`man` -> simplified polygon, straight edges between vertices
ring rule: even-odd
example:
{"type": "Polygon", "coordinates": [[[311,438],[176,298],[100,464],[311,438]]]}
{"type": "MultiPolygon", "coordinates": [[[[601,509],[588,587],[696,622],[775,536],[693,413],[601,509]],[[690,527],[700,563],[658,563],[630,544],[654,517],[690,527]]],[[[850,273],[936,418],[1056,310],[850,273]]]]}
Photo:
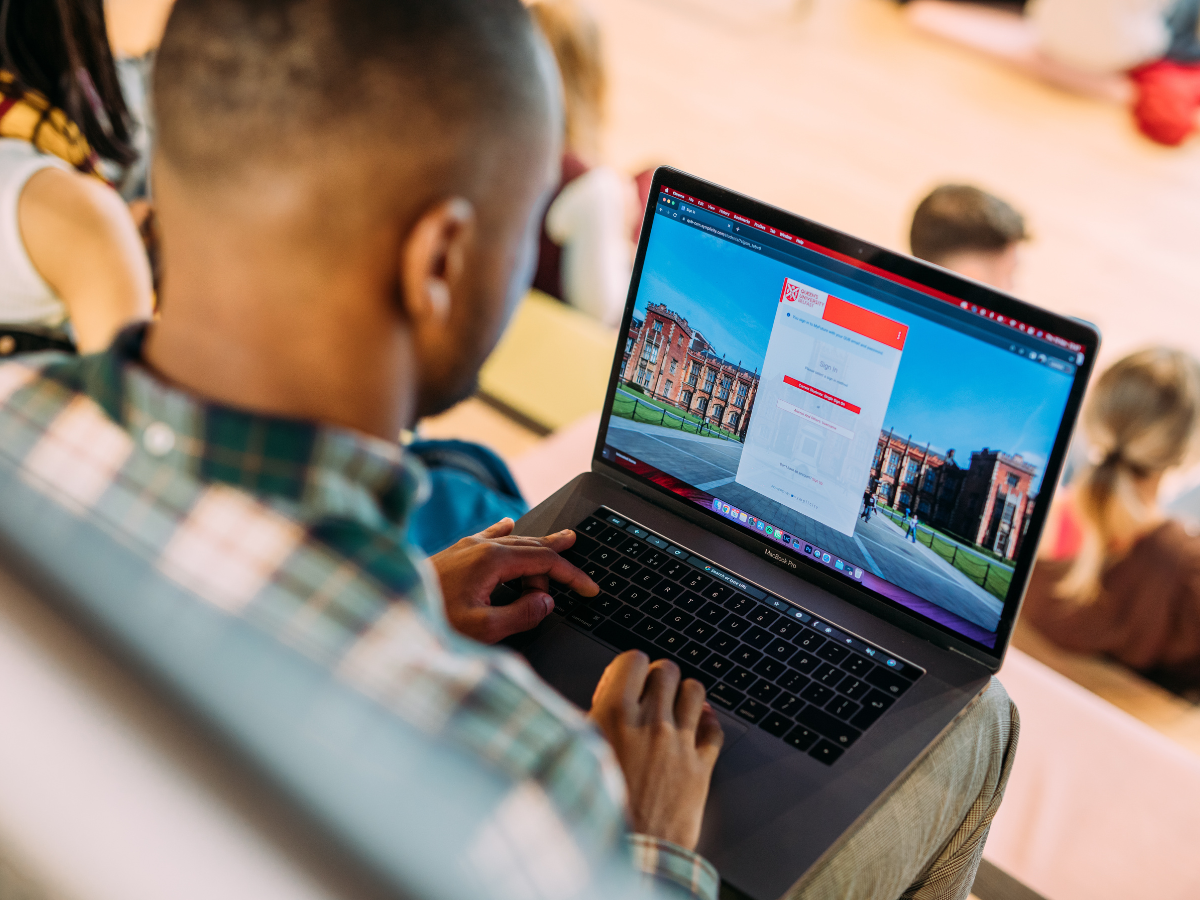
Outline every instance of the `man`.
{"type": "MultiPolygon", "coordinates": [[[[401,844],[370,828],[369,810],[341,806],[331,825],[405,859],[405,885],[473,885],[474,896],[626,896],[637,872],[668,893],[714,898],[717,873],[693,851],[722,732],[698,682],[680,680],[677,667],[630,652],[615,659],[597,688],[589,721],[570,708],[515,657],[480,645],[535,626],[551,610],[550,578],[590,595],[597,586],[557,554],[575,541],[570,531],[538,539],[512,537],[508,519],[426,561],[402,541],[407,518],[422,499],[424,476],[392,440],[401,429],[465,396],[530,277],[542,207],[556,183],[561,110],[551,59],[518,0],[178,0],[158,55],[156,196],[163,233],[165,269],[161,319],[124,334],[105,355],[0,366],[0,461],[71,516],[134,547],[228,634],[261,642],[264,635],[332,679],[326,687],[371,701],[353,714],[320,714],[368,735],[395,721],[408,727],[418,752],[459,763],[460,780],[422,770],[412,787],[436,801],[401,844]],[[508,607],[488,605],[495,585],[522,578],[525,593],[508,607]],[[491,778],[492,794],[464,787],[477,774],[491,778]]],[[[997,682],[888,801],[800,887],[812,896],[965,897],[1015,752],[1015,711],[997,682]]],[[[248,749],[300,797],[323,797],[304,739],[306,720],[256,730],[248,749]]],[[[215,718],[248,693],[310,691],[251,665],[240,684],[213,667],[205,699],[215,718]]],[[[414,765],[402,754],[380,767],[378,744],[364,740],[353,776],[379,782],[414,765]]],[[[202,677],[183,661],[172,682],[184,693],[202,677]]],[[[190,653],[191,633],[173,628],[168,639],[190,653]]],[[[211,630],[193,638],[209,647],[211,630]]]]}
{"type": "Polygon", "coordinates": [[[911,251],[914,256],[1010,293],[1014,290],[1020,245],[1029,238],[1023,217],[1008,203],[973,186],[948,184],[937,188],[921,201],[914,214],[910,234],[911,251]]]}

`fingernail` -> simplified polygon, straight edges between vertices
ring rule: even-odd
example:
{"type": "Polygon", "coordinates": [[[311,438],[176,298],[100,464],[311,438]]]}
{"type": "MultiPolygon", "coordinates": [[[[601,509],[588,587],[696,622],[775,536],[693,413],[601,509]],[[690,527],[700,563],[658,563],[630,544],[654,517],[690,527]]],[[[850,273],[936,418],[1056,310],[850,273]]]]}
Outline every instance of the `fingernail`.
{"type": "Polygon", "coordinates": [[[550,595],[543,595],[543,602],[545,607],[545,611],[547,615],[553,611],[555,605],[553,600],[550,595]]]}
{"type": "Polygon", "coordinates": [[[573,533],[571,529],[564,529],[559,532],[559,536],[568,536],[573,533]]]}

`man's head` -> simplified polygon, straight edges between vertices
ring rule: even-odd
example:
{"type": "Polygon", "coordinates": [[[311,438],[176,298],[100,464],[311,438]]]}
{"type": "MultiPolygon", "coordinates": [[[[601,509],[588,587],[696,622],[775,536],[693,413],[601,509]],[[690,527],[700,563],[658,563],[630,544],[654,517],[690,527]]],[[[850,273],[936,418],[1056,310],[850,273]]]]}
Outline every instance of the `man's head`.
{"type": "Polygon", "coordinates": [[[1018,248],[1028,237],[1023,217],[1008,203],[975,187],[964,185],[944,185],[937,188],[919,204],[914,215],[910,235],[911,250],[914,256],[1007,291],[1013,290],[1018,248]]]}
{"type": "MultiPolygon", "coordinates": [[[[299,342],[321,356],[310,365],[353,369],[353,356],[381,358],[377,379],[402,371],[416,383],[401,419],[437,412],[471,391],[478,370],[531,277],[542,203],[557,179],[561,109],[553,60],[519,0],[177,0],[156,63],[155,89],[158,132],[156,191],[164,235],[164,313],[156,332],[171,333],[170,321],[191,319],[190,341],[239,319],[237,332],[224,335],[245,355],[283,353],[273,342],[299,342]]],[[[244,405],[272,405],[297,415],[321,415],[321,404],[277,402],[278,384],[259,399],[249,390],[244,405]]],[[[168,355],[163,338],[165,365],[189,352],[175,337],[168,355]]],[[[366,426],[349,413],[343,424],[366,426]]]]}

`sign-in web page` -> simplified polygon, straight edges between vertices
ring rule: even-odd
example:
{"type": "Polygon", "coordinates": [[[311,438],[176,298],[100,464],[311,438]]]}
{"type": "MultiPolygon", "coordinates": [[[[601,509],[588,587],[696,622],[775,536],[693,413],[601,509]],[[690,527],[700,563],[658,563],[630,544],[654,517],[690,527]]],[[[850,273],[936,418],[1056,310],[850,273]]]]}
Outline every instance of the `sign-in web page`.
{"type": "Polygon", "coordinates": [[[907,336],[907,326],[788,277],[784,281],[764,361],[756,409],[748,428],[735,482],[847,535],[853,535],[907,336]]]}

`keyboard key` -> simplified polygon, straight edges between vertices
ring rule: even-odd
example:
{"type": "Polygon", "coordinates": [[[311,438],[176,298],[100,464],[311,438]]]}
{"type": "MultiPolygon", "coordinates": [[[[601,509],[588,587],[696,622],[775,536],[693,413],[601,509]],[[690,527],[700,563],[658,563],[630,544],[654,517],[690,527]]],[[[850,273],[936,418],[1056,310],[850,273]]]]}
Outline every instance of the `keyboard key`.
{"type": "MultiPolygon", "coordinates": [[[[702,591],[712,583],[712,580],[695,569],[691,569],[690,573],[685,573],[680,579],[681,583],[690,590],[698,592],[702,591]]],[[[672,562],[678,562],[676,559],[672,562]]]]}
{"type": "Polygon", "coordinates": [[[573,612],[570,617],[572,621],[586,629],[592,629],[605,620],[605,616],[601,613],[588,607],[584,607],[573,612]]]}
{"type": "Polygon", "coordinates": [[[716,627],[702,621],[695,621],[685,629],[685,633],[690,637],[700,642],[705,642],[716,633],[716,627]]]}
{"type": "Polygon", "coordinates": [[[584,565],[579,567],[585,574],[594,581],[597,582],[607,574],[606,568],[598,563],[589,561],[584,565]]]}
{"type": "Polygon", "coordinates": [[[872,691],[862,701],[863,709],[850,720],[855,727],[865,729],[875,722],[894,702],[892,698],[878,691],[872,691]]]}
{"type": "Polygon", "coordinates": [[[589,604],[589,607],[607,617],[609,615],[617,611],[623,605],[615,597],[603,594],[596,596],[589,604]]]}
{"type": "Polygon", "coordinates": [[[574,529],[577,533],[577,541],[579,533],[593,537],[593,538],[607,530],[607,527],[598,519],[594,517],[589,517],[574,529]]]}
{"type": "Polygon", "coordinates": [[[773,735],[779,737],[783,737],[793,726],[793,721],[777,711],[771,711],[766,714],[759,723],[760,727],[773,735]]]}
{"type": "Polygon", "coordinates": [[[821,740],[813,749],[809,751],[809,755],[818,760],[828,765],[832,765],[844,753],[843,749],[827,741],[821,740]]]}
{"type": "Polygon", "coordinates": [[[665,630],[665,626],[660,622],[651,618],[645,618],[633,628],[634,635],[639,635],[645,638],[654,639],[665,630]]]}
{"type": "Polygon", "coordinates": [[[767,629],[779,617],[778,613],[764,606],[759,605],[748,618],[754,624],[767,629]]]}
{"type": "Polygon", "coordinates": [[[610,529],[596,539],[602,544],[615,549],[625,542],[628,536],[623,530],[615,529],[610,529]]]}
{"type": "Polygon", "coordinates": [[[868,693],[872,688],[865,682],[853,677],[849,677],[843,681],[838,685],[837,690],[854,700],[858,701],[868,693]]]}
{"type": "Polygon", "coordinates": [[[734,664],[720,655],[713,654],[700,664],[700,668],[706,672],[718,677],[724,677],[734,670],[734,664]]]}
{"type": "Polygon", "coordinates": [[[865,676],[866,681],[894,697],[899,696],[910,687],[912,683],[882,666],[877,666],[865,676]]]}
{"type": "Polygon", "coordinates": [[[646,541],[656,547],[661,549],[669,546],[668,542],[660,537],[651,534],[647,534],[646,541]]]}
{"type": "Polygon", "coordinates": [[[677,596],[674,600],[675,604],[691,613],[695,613],[703,606],[706,601],[695,593],[686,591],[681,595],[677,596]]]}
{"type": "Polygon", "coordinates": [[[732,612],[745,616],[757,606],[752,600],[744,595],[735,592],[723,603],[724,607],[732,612]]]}
{"type": "Polygon", "coordinates": [[[667,600],[671,600],[685,593],[685,589],[675,582],[663,578],[652,590],[659,596],[667,600]]]}
{"type": "Polygon", "coordinates": [[[714,603],[707,603],[697,611],[697,617],[707,623],[715,625],[727,616],[727,612],[718,605],[714,603]]]}
{"type": "Polygon", "coordinates": [[[644,568],[632,579],[632,583],[644,588],[649,589],[653,588],[663,578],[658,574],[649,568],[644,568]]]}
{"type": "Polygon", "coordinates": [[[803,629],[797,621],[782,617],[767,629],[773,634],[779,637],[790,638],[800,633],[803,629]]]}
{"type": "Polygon", "coordinates": [[[808,706],[797,716],[799,723],[807,726],[830,740],[836,746],[848,748],[862,733],[828,713],[813,706],[808,706]]]}
{"type": "Polygon", "coordinates": [[[639,606],[650,596],[648,591],[634,583],[628,587],[619,595],[622,600],[632,605],[639,606]]]}
{"type": "Polygon", "coordinates": [[[680,650],[686,645],[687,639],[677,632],[667,629],[654,640],[656,644],[666,650],[673,656],[677,655],[680,650]]]}
{"type": "Polygon", "coordinates": [[[852,653],[849,657],[842,662],[842,667],[859,678],[863,678],[870,670],[874,668],[874,664],[862,656],[852,653]]]}
{"type": "Polygon", "coordinates": [[[736,667],[730,664],[730,669],[724,680],[738,690],[745,690],[759,678],[756,675],[743,667],[736,667]]]}
{"type": "Polygon", "coordinates": [[[808,677],[792,669],[788,669],[782,676],[777,679],[777,683],[785,690],[797,693],[803,689],[810,681],[808,677]]]}
{"type": "Polygon", "coordinates": [[[635,538],[630,537],[620,545],[619,549],[622,554],[635,557],[646,550],[646,545],[635,538]]]}
{"type": "Polygon", "coordinates": [[[712,688],[708,693],[707,697],[714,703],[727,709],[735,709],[744,699],[744,695],[727,684],[719,683],[712,688]]]}
{"type": "Polygon", "coordinates": [[[796,648],[786,641],[778,638],[775,638],[768,643],[765,648],[766,652],[778,660],[785,661],[797,652],[796,648]]]}
{"type": "Polygon", "coordinates": [[[618,528],[623,529],[628,524],[625,519],[613,513],[606,510],[599,510],[598,515],[608,523],[618,528]]]}
{"type": "Polygon", "coordinates": [[[688,643],[680,653],[680,659],[692,665],[698,665],[704,661],[713,651],[696,642],[693,641],[688,643]]]}
{"type": "Polygon", "coordinates": [[[801,691],[800,696],[804,699],[819,706],[822,706],[826,703],[834,696],[834,692],[830,689],[814,682],[809,684],[806,688],[801,691]]]}
{"type": "Polygon", "coordinates": [[[640,609],[649,616],[659,620],[674,609],[668,602],[656,597],[652,596],[641,605],[640,609]]]}
{"type": "Polygon", "coordinates": [[[671,558],[659,571],[666,577],[673,579],[678,579],[690,570],[690,567],[680,560],[676,558],[671,558]]]}
{"type": "Polygon", "coordinates": [[[707,642],[707,646],[717,652],[727,656],[733,652],[740,644],[736,639],[729,635],[718,632],[707,642]]]}
{"type": "Polygon", "coordinates": [[[758,661],[763,655],[761,652],[749,646],[742,644],[729,654],[729,658],[740,665],[744,666],[748,668],[758,661]]]}
{"type": "Polygon", "coordinates": [[[672,607],[668,613],[661,620],[669,627],[677,630],[682,631],[694,621],[694,617],[685,612],[676,608],[672,607]]]}
{"type": "Polygon", "coordinates": [[[782,690],[771,703],[772,707],[783,715],[793,717],[803,708],[804,702],[795,695],[782,690]]]}
{"type": "Polygon", "coordinates": [[[793,746],[802,751],[808,750],[818,739],[818,735],[810,730],[802,726],[797,726],[789,732],[784,738],[785,742],[793,746]]]}
{"type": "Polygon", "coordinates": [[[598,564],[606,568],[621,558],[616,549],[602,545],[597,547],[595,551],[589,555],[589,560],[598,564]]]}
{"type": "Polygon", "coordinates": [[[747,699],[736,709],[736,714],[749,722],[757,724],[770,712],[769,708],[764,704],[752,699],[747,699]]]}
{"type": "Polygon", "coordinates": [[[846,648],[837,644],[832,641],[827,641],[823,647],[816,651],[818,656],[830,662],[837,663],[841,661],[849,655],[850,651],[846,648]]]}
{"type": "Polygon", "coordinates": [[[622,604],[621,608],[613,615],[611,616],[612,620],[627,628],[631,628],[639,622],[645,615],[629,605],[622,604]]]}
{"type": "Polygon", "coordinates": [[[751,627],[749,622],[737,615],[731,613],[725,619],[721,620],[719,627],[721,630],[734,636],[738,636],[747,632],[751,627]]]}
{"type": "Polygon", "coordinates": [[[754,666],[755,672],[773,680],[777,678],[785,672],[786,668],[785,664],[767,655],[754,666]]]}
{"type": "Polygon", "coordinates": [[[847,698],[838,696],[826,706],[826,710],[844,721],[849,721],[861,708],[859,704],[847,698]]]}
{"type": "Polygon", "coordinates": [[[715,603],[720,603],[726,600],[732,594],[732,589],[725,585],[713,582],[705,589],[697,592],[707,599],[715,603]]]}
{"type": "Polygon", "coordinates": [[[782,693],[781,689],[767,679],[761,679],[753,685],[748,692],[751,697],[769,703],[782,693]]]}
{"type": "Polygon", "coordinates": [[[800,652],[790,660],[789,666],[810,677],[821,663],[815,656],[802,652],[800,652]]]}
{"type": "Polygon", "coordinates": [[[809,629],[802,629],[802,634],[793,641],[803,650],[814,651],[825,643],[825,639],[809,629]]]}
{"type": "Polygon", "coordinates": [[[772,640],[773,636],[765,630],[756,626],[750,629],[740,637],[743,641],[755,647],[760,649],[764,647],[772,640]]]}
{"type": "Polygon", "coordinates": [[[845,673],[833,666],[828,664],[822,664],[811,674],[814,680],[828,687],[834,687],[846,677],[845,673]]]}
{"type": "Polygon", "coordinates": [[[628,584],[624,579],[614,574],[609,573],[597,581],[597,583],[603,593],[614,595],[618,595],[628,584]]]}
{"type": "Polygon", "coordinates": [[[620,558],[611,567],[612,572],[627,580],[631,579],[641,571],[641,567],[631,560],[627,558],[620,558]]]}
{"type": "Polygon", "coordinates": [[[657,569],[665,565],[671,558],[661,551],[655,548],[651,547],[640,556],[638,558],[642,564],[652,569],[657,569]]]}

